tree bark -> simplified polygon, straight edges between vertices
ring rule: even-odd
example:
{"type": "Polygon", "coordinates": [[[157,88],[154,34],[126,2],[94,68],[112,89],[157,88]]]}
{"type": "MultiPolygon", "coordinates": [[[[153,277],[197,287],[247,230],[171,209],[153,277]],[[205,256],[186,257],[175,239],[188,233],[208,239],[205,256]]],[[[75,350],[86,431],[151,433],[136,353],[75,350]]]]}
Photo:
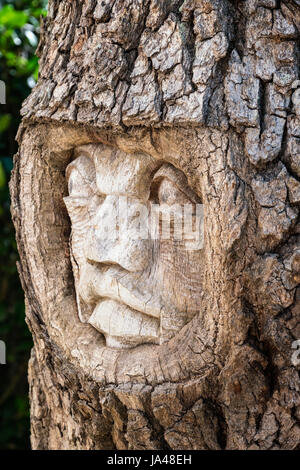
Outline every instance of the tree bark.
{"type": "Polygon", "coordinates": [[[19,147],[11,182],[12,211],[20,256],[19,271],[26,298],[26,319],[35,341],[29,366],[31,410],[31,442],[34,449],[300,449],[300,395],[299,362],[293,358],[295,340],[300,339],[300,229],[299,220],[300,186],[299,142],[300,136],[300,82],[298,78],[300,2],[272,0],[106,0],[50,0],[48,17],[43,20],[39,49],[40,73],[38,83],[23,106],[23,121],[18,135],[19,147]],[[71,225],[63,200],[67,193],[65,170],[74,155],[74,148],[88,144],[113,147],[127,154],[142,152],[157,160],[170,163],[186,175],[189,185],[202,198],[205,209],[205,251],[198,269],[203,271],[204,284],[199,311],[171,340],[159,345],[143,345],[125,350],[106,347],[103,337],[94,328],[78,320],[69,244],[71,225]]]}

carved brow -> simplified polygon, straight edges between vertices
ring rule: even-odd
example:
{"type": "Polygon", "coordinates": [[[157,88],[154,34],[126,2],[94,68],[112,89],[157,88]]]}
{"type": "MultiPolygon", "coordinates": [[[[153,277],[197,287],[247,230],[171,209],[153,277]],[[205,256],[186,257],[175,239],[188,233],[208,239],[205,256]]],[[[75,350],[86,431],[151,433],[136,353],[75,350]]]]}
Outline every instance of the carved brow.
{"type": "MultiPolygon", "coordinates": [[[[96,183],[96,179],[93,181],[89,180],[82,172],[80,167],[76,166],[76,159],[81,157],[79,156],[77,156],[69,165],[67,168],[67,173],[66,171],[67,182],[69,182],[72,171],[76,170],[79,174],[87,186],[91,189],[92,193],[96,194],[94,184],[96,183]]],[[[87,158],[89,158],[84,155],[81,155],[87,158]]],[[[91,159],[90,161],[93,163],[93,162],[91,159]]]]}
{"type": "Polygon", "coordinates": [[[171,181],[176,187],[192,201],[195,203],[202,203],[201,198],[191,189],[189,185],[186,177],[184,173],[180,170],[170,164],[164,164],[156,172],[153,177],[153,181],[167,179],[171,181]]]}

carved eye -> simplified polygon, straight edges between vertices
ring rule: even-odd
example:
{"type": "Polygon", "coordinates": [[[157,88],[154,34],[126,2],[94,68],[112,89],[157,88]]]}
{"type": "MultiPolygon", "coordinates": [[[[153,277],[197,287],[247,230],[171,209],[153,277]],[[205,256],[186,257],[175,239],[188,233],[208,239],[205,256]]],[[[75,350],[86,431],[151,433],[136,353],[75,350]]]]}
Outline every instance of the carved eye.
{"type": "Polygon", "coordinates": [[[179,170],[170,165],[164,165],[155,175],[152,183],[150,195],[150,201],[155,204],[155,211],[159,218],[159,225],[157,228],[160,238],[165,244],[176,243],[177,249],[181,247],[185,250],[201,249],[202,245],[201,236],[202,236],[201,221],[201,208],[202,206],[200,198],[194,193],[188,185],[185,175],[179,170]]]}
{"type": "Polygon", "coordinates": [[[187,204],[192,202],[185,193],[180,190],[173,182],[165,178],[160,182],[157,195],[158,197],[158,202],[161,204],[166,204],[171,205],[178,204],[182,205],[187,204]]]}
{"type": "Polygon", "coordinates": [[[90,197],[76,197],[72,196],[64,197],[64,201],[73,224],[81,223],[82,220],[86,218],[90,218],[95,215],[97,210],[105,198],[96,194],[90,197]]]}
{"type": "Polygon", "coordinates": [[[86,156],[80,156],[70,164],[68,166],[66,171],[66,175],[68,183],[68,188],[69,196],[79,198],[88,198],[94,195],[96,191],[96,175],[94,163],[86,156]]]}
{"type": "Polygon", "coordinates": [[[97,194],[96,179],[96,173],[94,164],[92,160],[85,156],[80,156],[69,164],[66,171],[66,175],[68,183],[68,192],[69,196],[64,198],[65,203],[70,217],[72,221],[73,226],[82,224],[82,220],[85,218],[90,218],[92,214],[94,214],[98,206],[102,203],[103,198],[97,194]]]}
{"type": "Polygon", "coordinates": [[[179,170],[169,164],[165,164],[155,174],[152,182],[150,194],[150,200],[155,203],[172,205],[177,204],[184,205],[190,203],[201,203],[200,199],[191,189],[184,174],[179,170]]]}

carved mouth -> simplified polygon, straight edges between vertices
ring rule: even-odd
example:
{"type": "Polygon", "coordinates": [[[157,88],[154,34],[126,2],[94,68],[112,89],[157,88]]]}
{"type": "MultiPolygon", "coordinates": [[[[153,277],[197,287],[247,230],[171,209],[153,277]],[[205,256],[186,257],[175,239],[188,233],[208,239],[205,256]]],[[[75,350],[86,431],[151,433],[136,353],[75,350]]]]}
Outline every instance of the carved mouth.
{"type": "Polygon", "coordinates": [[[118,267],[111,266],[101,271],[101,278],[95,287],[95,293],[103,298],[108,298],[119,302],[143,314],[160,319],[162,309],[160,303],[146,287],[146,281],[142,279],[138,276],[121,269],[118,267]]]}
{"type": "Polygon", "coordinates": [[[154,318],[141,313],[124,304],[112,299],[104,299],[98,304],[89,320],[89,322],[92,326],[105,335],[107,347],[117,347],[128,348],[147,343],[159,343],[160,320],[154,318]]]}
{"type": "Polygon", "coordinates": [[[92,314],[88,316],[88,322],[99,331],[105,335],[107,346],[127,348],[146,343],[159,343],[160,329],[160,320],[162,309],[158,299],[152,294],[145,292],[145,282],[136,275],[123,270],[118,266],[100,266],[96,264],[88,264],[86,273],[82,273],[79,289],[81,296],[85,303],[90,304],[96,304],[92,314]]]}

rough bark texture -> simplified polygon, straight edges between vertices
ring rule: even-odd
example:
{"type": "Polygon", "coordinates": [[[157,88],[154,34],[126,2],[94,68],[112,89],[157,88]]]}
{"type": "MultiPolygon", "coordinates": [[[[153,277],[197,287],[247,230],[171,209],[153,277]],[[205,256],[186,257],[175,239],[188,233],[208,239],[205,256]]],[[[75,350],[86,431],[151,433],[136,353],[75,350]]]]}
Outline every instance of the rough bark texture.
{"type": "Polygon", "coordinates": [[[48,17],[43,22],[41,42],[38,50],[41,65],[39,82],[23,106],[23,124],[19,133],[20,148],[11,183],[12,209],[21,259],[19,269],[26,297],[28,323],[35,341],[29,368],[31,403],[32,443],[33,449],[300,449],[300,390],[299,367],[292,364],[292,342],[300,338],[300,234],[299,215],[300,193],[300,83],[298,79],[300,2],[272,0],[103,0],[50,0],[48,17]],[[127,153],[142,152],[156,159],[171,163],[186,174],[190,186],[202,198],[205,208],[205,258],[199,267],[204,273],[204,295],[197,315],[170,341],[161,345],[143,345],[126,351],[107,348],[99,333],[78,319],[69,249],[70,223],[63,201],[67,193],[65,171],[77,146],[98,143],[120,149],[127,153]]]}

